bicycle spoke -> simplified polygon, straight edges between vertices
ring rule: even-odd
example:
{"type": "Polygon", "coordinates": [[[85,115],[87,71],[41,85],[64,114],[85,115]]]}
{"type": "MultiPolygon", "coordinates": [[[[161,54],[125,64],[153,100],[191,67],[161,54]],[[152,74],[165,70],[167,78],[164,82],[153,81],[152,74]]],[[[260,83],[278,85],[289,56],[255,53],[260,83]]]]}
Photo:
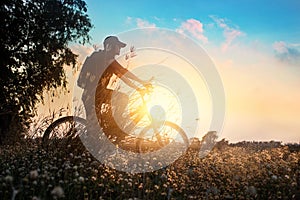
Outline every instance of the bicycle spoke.
{"type": "Polygon", "coordinates": [[[86,123],[84,119],[77,117],[67,116],[62,118],[61,118],[53,122],[46,130],[43,137],[43,146],[56,146],[60,143],[63,144],[65,140],[66,142],[70,141],[74,139],[78,138],[78,136],[86,132],[86,127],[85,125],[86,123]]]}

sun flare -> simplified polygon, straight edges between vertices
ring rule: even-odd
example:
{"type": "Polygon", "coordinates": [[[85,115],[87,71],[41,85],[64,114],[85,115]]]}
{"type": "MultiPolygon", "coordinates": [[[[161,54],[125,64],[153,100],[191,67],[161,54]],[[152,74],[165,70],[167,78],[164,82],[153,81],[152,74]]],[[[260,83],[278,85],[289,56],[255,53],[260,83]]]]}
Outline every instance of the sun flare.
{"type": "MultiPolygon", "coordinates": [[[[150,125],[157,126],[159,125],[162,129],[165,121],[170,121],[176,124],[180,124],[182,119],[181,120],[182,112],[181,107],[179,101],[173,93],[165,87],[160,85],[153,85],[153,89],[148,93],[141,98],[141,94],[135,90],[129,97],[128,112],[131,120],[135,120],[138,113],[144,116],[137,122],[137,126],[140,130],[150,125]]],[[[175,137],[175,135],[169,136],[167,137],[175,137]]]]}

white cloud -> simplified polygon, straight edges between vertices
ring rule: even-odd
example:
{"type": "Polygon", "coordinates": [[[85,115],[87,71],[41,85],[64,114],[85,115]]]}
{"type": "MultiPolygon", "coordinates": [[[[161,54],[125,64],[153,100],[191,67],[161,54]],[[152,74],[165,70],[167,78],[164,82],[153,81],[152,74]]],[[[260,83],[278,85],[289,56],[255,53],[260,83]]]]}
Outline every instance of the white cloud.
{"type": "Polygon", "coordinates": [[[207,43],[208,41],[208,39],[204,34],[203,24],[199,21],[195,19],[189,19],[185,21],[184,21],[181,25],[176,31],[180,33],[185,33],[192,36],[193,37],[199,40],[204,43],[207,43]]]}
{"type": "Polygon", "coordinates": [[[277,41],[273,43],[273,48],[275,52],[276,57],[282,61],[297,65],[299,65],[300,63],[300,51],[298,48],[300,45],[298,44],[289,44],[283,41],[277,41]]]}
{"type": "Polygon", "coordinates": [[[278,53],[286,53],[288,52],[287,45],[285,42],[281,41],[277,42],[274,42],[273,45],[273,49],[278,53]]]}
{"type": "Polygon", "coordinates": [[[295,47],[300,47],[300,43],[291,43],[290,46],[295,47]]]}
{"type": "Polygon", "coordinates": [[[125,21],[126,24],[131,24],[133,19],[132,17],[128,16],[127,17],[125,21]]]}
{"type": "Polygon", "coordinates": [[[225,51],[226,51],[231,44],[232,44],[235,39],[245,34],[242,32],[237,28],[236,28],[229,26],[225,19],[219,18],[215,16],[210,16],[217,24],[219,27],[223,29],[223,34],[225,38],[225,40],[222,45],[222,50],[225,51]]]}
{"type": "MultiPolygon", "coordinates": [[[[139,18],[127,17],[126,22],[126,24],[134,24],[136,27],[141,28],[155,28],[156,26],[156,24],[154,23],[152,23],[144,19],[139,18]]],[[[158,20],[158,18],[155,19],[158,20]]]]}
{"type": "Polygon", "coordinates": [[[149,21],[141,19],[142,18],[137,18],[136,21],[137,27],[142,28],[155,28],[156,26],[156,24],[152,23],[149,22],[149,21]]]}
{"type": "Polygon", "coordinates": [[[152,17],[157,21],[162,21],[162,18],[160,18],[156,16],[152,17]]]}

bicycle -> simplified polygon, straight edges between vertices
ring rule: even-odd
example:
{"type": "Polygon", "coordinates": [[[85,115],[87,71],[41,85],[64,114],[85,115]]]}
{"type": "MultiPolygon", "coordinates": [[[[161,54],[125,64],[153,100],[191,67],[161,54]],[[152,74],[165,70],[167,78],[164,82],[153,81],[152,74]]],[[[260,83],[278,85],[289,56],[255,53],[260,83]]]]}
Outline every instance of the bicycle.
{"type": "MultiPolygon", "coordinates": [[[[97,116],[100,122],[102,130],[112,143],[125,150],[141,153],[155,151],[166,146],[176,139],[168,136],[178,135],[182,142],[187,148],[189,145],[189,141],[187,136],[183,129],[172,121],[166,121],[158,122],[152,119],[153,117],[147,108],[147,102],[144,96],[151,95],[151,88],[144,88],[133,95],[128,105],[127,121],[121,125],[114,119],[113,112],[113,105],[110,103],[105,103],[98,105],[97,116]],[[148,125],[141,126],[141,121],[145,116],[149,120],[148,125]],[[130,134],[128,133],[138,132],[134,134],[130,134]],[[148,135],[148,139],[144,137],[148,135]],[[149,135],[153,135],[150,138],[149,135]]],[[[47,146],[61,140],[65,140],[69,141],[79,137],[82,134],[87,134],[87,122],[84,118],[76,116],[65,116],[54,121],[45,131],[42,140],[43,146],[47,146]]]]}

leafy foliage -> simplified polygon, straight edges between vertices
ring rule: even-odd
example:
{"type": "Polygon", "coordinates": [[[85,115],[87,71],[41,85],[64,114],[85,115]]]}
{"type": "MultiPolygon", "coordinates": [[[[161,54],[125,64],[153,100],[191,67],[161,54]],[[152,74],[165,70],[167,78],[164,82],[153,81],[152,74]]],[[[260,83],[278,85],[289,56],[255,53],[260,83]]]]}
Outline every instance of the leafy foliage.
{"type": "Polygon", "coordinates": [[[0,113],[11,112],[16,116],[17,124],[23,127],[28,124],[28,120],[35,110],[36,103],[43,100],[43,93],[44,89],[48,89],[61,87],[66,87],[66,78],[63,65],[75,65],[77,56],[71,50],[67,45],[71,42],[78,42],[83,44],[90,41],[88,33],[92,27],[90,20],[87,14],[87,7],[85,2],[81,0],[2,0],[0,3],[0,51],[1,58],[0,63],[1,70],[0,77],[0,113]]]}

